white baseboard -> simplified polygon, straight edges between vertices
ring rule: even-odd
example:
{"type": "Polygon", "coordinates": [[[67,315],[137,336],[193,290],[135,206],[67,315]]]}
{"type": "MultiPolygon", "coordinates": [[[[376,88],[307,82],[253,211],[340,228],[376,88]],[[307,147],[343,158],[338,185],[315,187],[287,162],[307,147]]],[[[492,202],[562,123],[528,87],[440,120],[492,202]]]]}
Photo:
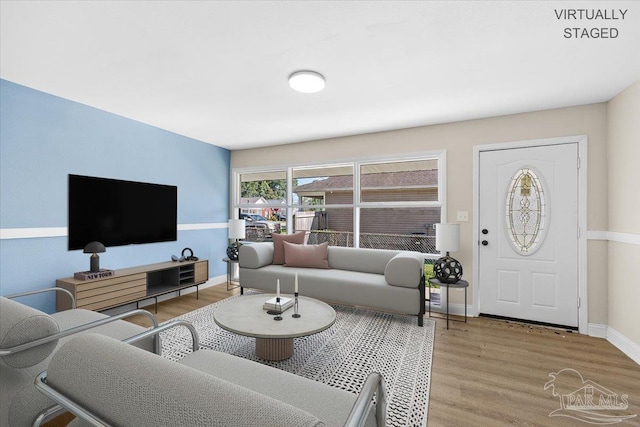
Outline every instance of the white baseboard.
{"type": "Polygon", "coordinates": [[[640,366],[640,346],[629,339],[611,327],[607,327],[607,333],[606,339],[610,342],[616,347],[628,356],[640,366]]]}
{"type": "MultiPolygon", "coordinates": [[[[456,303],[449,303],[449,315],[464,316],[465,312],[464,308],[464,304],[456,303]]],[[[437,313],[446,315],[446,304],[442,304],[441,306],[437,307],[433,305],[431,306],[431,310],[433,313],[437,313]]],[[[467,307],[467,317],[475,317],[472,306],[468,304],[467,307]]],[[[428,315],[428,303],[424,310],[427,310],[428,315]]]]}
{"type": "Polygon", "coordinates": [[[619,332],[612,328],[606,325],[588,323],[588,335],[593,337],[604,338],[629,357],[638,364],[640,365],[640,345],[637,344],[630,340],[619,332]]]}
{"type": "Polygon", "coordinates": [[[602,338],[606,338],[607,336],[607,326],[608,325],[588,323],[588,335],[593,337],[602,338]]]}

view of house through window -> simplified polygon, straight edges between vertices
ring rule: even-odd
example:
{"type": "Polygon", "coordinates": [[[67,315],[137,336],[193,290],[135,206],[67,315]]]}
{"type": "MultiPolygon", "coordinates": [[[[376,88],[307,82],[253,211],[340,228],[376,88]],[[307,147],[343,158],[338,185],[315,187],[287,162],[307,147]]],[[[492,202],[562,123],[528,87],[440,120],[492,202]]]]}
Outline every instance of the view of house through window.
{"type": "MultiPolygon", "coordinates": [[[[440,155],[430,157],[370,162],[354,162],[282,168],[282,170],[236,172],[237,187],[234,206],[247,221],[247,227],[269,227],[268,222],[279,222],[278,232],[286,233],[304,230],[307,235],[307,242],[312,244],[326,242],[330,245],[418,251],[436,257],[434,224],[441,222],[442,208],[440,173],[440,155]]],[[[268,230],[258,238],[269,239],[268,230]]]]}
{"type": "MultiPolygon", "coordinates": [[[[400,159],[285,167],[280,170],[261,170],[235,171],[234,208],[238,209],[239,216],[247,221],[247,240],[269,240],[271,234],[305,231],[307,244],[327,243],[332,246],[359,247],[417,251],[425,254],[425,275],[432,278],[432,262],[440,256],[435,248],[435,224],[442,222],[443,188],[440,176],[441,153],[422,158],[400,159]]],[[[428,298],[436,305],[441,303],[440,288],[429,289],[428,298]]]]}

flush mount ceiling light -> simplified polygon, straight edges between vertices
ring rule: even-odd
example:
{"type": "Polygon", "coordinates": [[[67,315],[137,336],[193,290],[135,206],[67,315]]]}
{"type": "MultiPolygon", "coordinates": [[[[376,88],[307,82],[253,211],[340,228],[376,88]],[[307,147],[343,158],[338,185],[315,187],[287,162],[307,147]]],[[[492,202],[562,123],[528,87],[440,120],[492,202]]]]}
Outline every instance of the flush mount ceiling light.
{"type": "Polygon", "coordinates": [[[314,93],[322,91],[325,86],[325,78],[319,73],[313,71],[304,70],[300,71],[296,71],[289,76],[289,84],[292,89],[302,93],[314,93]]]}

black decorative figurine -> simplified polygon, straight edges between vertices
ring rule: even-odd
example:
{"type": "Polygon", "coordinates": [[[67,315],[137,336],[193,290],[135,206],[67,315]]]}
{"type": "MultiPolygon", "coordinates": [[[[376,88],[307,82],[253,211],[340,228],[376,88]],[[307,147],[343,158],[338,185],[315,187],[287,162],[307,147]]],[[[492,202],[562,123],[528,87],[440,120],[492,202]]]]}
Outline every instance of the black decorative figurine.
{"type": "Polygon", "coordinates": [[[298,292],[294,292],[294,298],[295,296],[294,305],[294,314],[291,316],[294,318],[300,318],[301,316],[298,312],[298,296],[299,296],[298,292]]]}
{"type": "Polygon", "coordinates": [[[280,300],[280,296],[276,297],[276,304],[275,306],[277,314],[274,318],[274,320],[279,321],[280,321],[283,319],[281,315],[282,313],[282,308],[280,300]]]}
{"type": "Polygon", "coordinates": [[[461,264],[455,259],[447,255],[438,259],[433,266],[433,272],[435,276],[439,281],[443,283],[450,284],[458,282],[461,278],[463,274],[463,269],[461,264]]]}

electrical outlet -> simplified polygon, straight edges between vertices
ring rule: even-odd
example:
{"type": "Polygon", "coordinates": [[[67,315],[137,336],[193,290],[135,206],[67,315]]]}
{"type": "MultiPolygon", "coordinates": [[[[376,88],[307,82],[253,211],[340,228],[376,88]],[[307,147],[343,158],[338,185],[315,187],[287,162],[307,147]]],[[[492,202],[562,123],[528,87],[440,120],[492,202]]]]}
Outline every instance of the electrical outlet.
{"type": "Polygon", "coordinates": [[[460,222],[468,222],[468,211],[458,211],[457,214],[457,221],[460,222]]]}

